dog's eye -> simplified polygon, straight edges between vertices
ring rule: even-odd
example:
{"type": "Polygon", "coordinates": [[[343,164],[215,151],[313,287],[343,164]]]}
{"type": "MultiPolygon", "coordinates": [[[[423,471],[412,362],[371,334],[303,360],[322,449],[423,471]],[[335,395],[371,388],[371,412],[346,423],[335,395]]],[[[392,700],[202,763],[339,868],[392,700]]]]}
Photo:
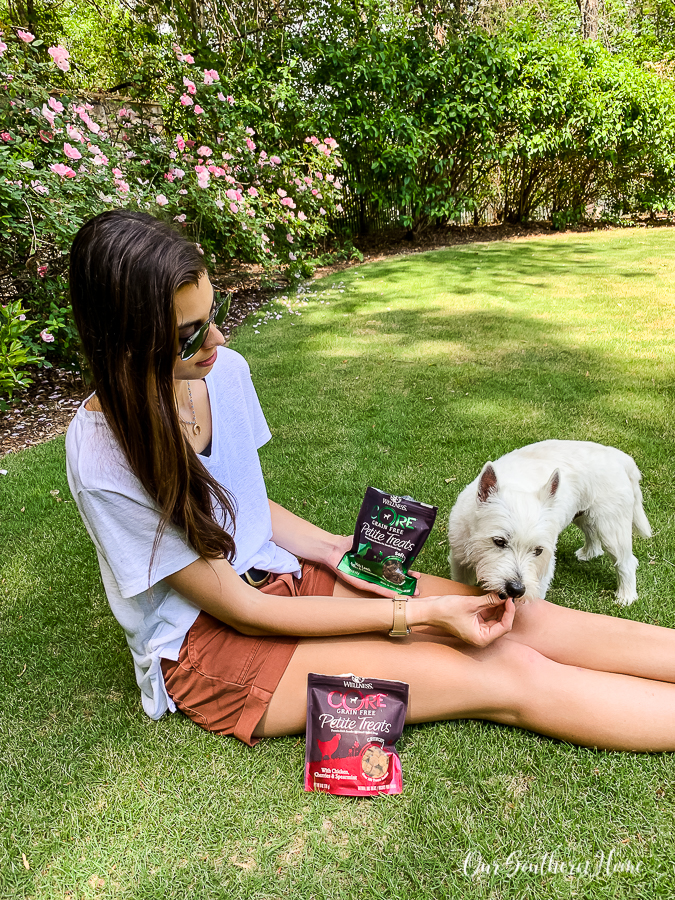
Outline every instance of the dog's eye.
{"type": "Polygon", "coordinates": [[[501,548],[505,548],[507,545],[507,541],[503,538],[493,537],[493,542],[497,547],[501,548]]]}
{"type": "Polygon", "coordinates": [[[539,547],[534,549],[534,554],[536,557],[540,556],[543,552],[543,548],[539,547]]]}

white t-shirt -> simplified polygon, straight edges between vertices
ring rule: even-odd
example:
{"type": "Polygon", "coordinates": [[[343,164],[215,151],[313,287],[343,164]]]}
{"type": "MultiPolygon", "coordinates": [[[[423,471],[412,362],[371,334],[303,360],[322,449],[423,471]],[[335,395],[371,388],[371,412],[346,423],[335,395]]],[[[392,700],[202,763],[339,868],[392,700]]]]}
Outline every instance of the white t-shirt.
{"type": "MultiPolygon", "coordinates": [[[[67,474],[71,491],[97,552],[103,583],[113,613],[124,630],[133,658],[144,709],[153,720],[176,708],[165,689],[159,659],[177,660],[184,637],[200,612],[199,608],[170,588],[164,579],[199,558],[182,531],[169,522],[164,531],[149,573],[152,550],[161,516],[157,506],[133,474],[102,413],[87,410],[83,402],[70,425],[66,439],[67,474]]],[[[291,572],[300,577],[300,565],[293,555],[273,543],[270,511],[257,449],[272,437],[257,399],[246,360],[233,350],[219,347],[217,361],[206,379],[212,415],[212,455],[200,458],[207,469],[234,496],[236,521],[234,569],[240,574],[252,567],[278,573],[291,572]]]]}

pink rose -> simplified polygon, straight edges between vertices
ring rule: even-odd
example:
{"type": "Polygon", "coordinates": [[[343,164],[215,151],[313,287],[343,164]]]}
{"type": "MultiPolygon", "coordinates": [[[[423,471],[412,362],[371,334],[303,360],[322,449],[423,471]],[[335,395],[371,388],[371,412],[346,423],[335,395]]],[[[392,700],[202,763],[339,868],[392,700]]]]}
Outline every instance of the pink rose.
{"type": "Polygon", "coordinates": [[[168,205],[169,201],[165,195],[161,194],[160,194],[156,196],[156,204],[160,206],[161,207],[168,205]]]}
{"type": "Polygon", "coordinates": [[[224,102],[227,100],[226,99],[225,95],[221,92],[220,91],[217,95],[218,100],[222,101],[220,102],[224,102]]]}
{"type": "Polygon", "coordinates": [[[178,147],[179,151],[183,152],[185,149],[185,142],[182,136],[178,135],[175,140],[178,147]]]}
{"type": "Polygon", "coordinates": [[[55,338],[47,329],[43,329],[40,333],[40,338],[45,342],[49,343],[54,342],[55,338]]]}
{"type": "Polygon", "coordinates": [[[201,115],[204,111],[202,107],[198,105],[195,105],[194,108],[195,115],[201,115]]]}
{"type": "Polygon", "coordinates": [[[46,276],[48,269],[48,264],[44,264],[37,267],[37,273],[40,278],[44,278],[46,276]]]}
{"type": "Polygon", "coordinates": [[[291,233],[287,233],[286,237],[288,242],[293,243],[294,241],[293,235],[291,233]]]}
{"type": "Polygon", "coordinates": [[[232,95],[228,95],[226,99],[227,101],[230,105],[234,105],[235,101],[232,95]]]}
{"type": "Polygon", "coordinates": [[[270,163],[273,165],[277,165],[281,164],[282,160],[277,156],[271,156],[270,159],[270,163]]]}
{"type": "Polygon", "coordinates": [[[81,159],[82,155],[77,149],[73,147],[68,143],[64,143],[64,147],[63,147],[65,155],[70,159],[74,160],[81,159]]]}
{"type": "Polygon", "coordinates": [[[182,96],[181,94],[180,101],[181,105],[186,106],[192,106],[193,104],[193,100],[187,94],[183,94],[182,96]]]}
{"type": "Polygon", "coordinates": [[[281,198],[285,198],[287,196],[287,192],[284,190],[280,188],[277,189],[277,193],[281,198]]]}
{"type": "Polygon", "coordinates": [[[211,84],[215,82],[219,81],[219,75],[217,71],[213,69],[209,70],[204,70],[204,84],[211,84]]]}
{"type": "Polygon", "coordinates": [[[287,207],[291,209],[295,209],[296,205],[292,199],[292,198],[288,197],[284,197],[281,201],[281,205],[287,207]]]}
{"type": "Polygon", "coordinates": [[[66,129],[69,139],[79,142],[86,142],[80,131],[69,123],[66,125],[66,129]]]}
{"type": "Polygon", "coordinates": [[[187,92],[191,95],[196,94],[196,88],[195,84],[191,80],[186,77],[183,77],[183,85],[187,88],[187,92]]]}
{"type": "Polygon", "coordinates": [[[336,211],[340,213],[344,212],[343,211],[343,208],[341,204],[337,204],[336,207],[336,211]]]}
{"type": "Polygon", "coordinates": [[[108,159],[105,155],[101,153],[94,156],[92,161],[95,166],[104,166],[108,164],[108,159]]]}
{"type": "Polygon", "coordinates": [[[52,127],[54,127],[56,114],[48,108],[46,104],[43,104],[42,110],[42,114],[47,120],[52,127]]]}
{"type": "Polygon", "coordinates": [[[256,188],[252,187],[250,187],[247,191],[247,192],[250,196],[256,198],[259,194],[259,193],[256,188]]]}
{"type": "Polygon", "coordinates": [[[248,136],[246,139],[246,143],[247,147],[251,152],[255,150],[256,149],[256,145],[248,136]]]}
{"type": "Polygon", "coordinates": [[[203,157],[208,157],[212,156],[213,152],[208,146],[200,146],[197,151],[198,156],[203,157]]]}
{"type": "Polygon", "coordinates": [[[0,56],[2,56],[7,49],[7,45],[4,42],[0,41],[0,56]]]}
{"type": "Polygon", "coordinates": [[[61,71],[66,72],[68,71],[70,66],[69,61],[70,54],[66,49],[60,46],[48,48],[48,53],[52,58],[55,64],[61,71]]]}
{"type": "Polygon", "coordinates": [[[30,43],[35,40],[35,36],[31,33],[20,29],[17,29],[17,35],[20,40],[26,43],[30,43]]]}
{"type": "Polygon", "coordinates": [[[204,253],[203,249],[200,244],[201,243],[195,242],[195,246],[200,255],[204,255],[204,253]]]}
{"type": "Polygon", "coordinates": [[[229,204],[230,211],[235,214],[239,212],[239,208],[237,204],[233,202],[229,204]]]}
{"type": "Polygon", "coordinates": [[[305,221],[307,218],[306,214],[302,211],[298,212],[298,219],[301,221],[305,221]]]}
{"type": "Polygon", "coordinates": [[[320,207],[319,212],[321,215],[325,215],[326,214],[326,210],[322,207],[320,207]]]}
{"type": "Polygon", "coordinates": [[[198,187],[205,189],[207,188],[210,180],[210,174],[206,170],[197,174],[198,187]]]}
{"type": "Polygon", "coordinates": [[[194,63],[194,59],[192,55],[190,54],[184,54],[182,60],[183,61],[191,65],[194,63]]]}
{"type": "Polygon", "coordinates": [[[10,133],[6,132],[2,132],[1,134],[0,132],[0,140],[1,140],[5,143],[11,142],[12,141],[12,137],[10,133]]]}
{"type": "Polygon", "coordinates": [[[181,223],[181,224],[185,222],[187,217],[186,214],[181,214],[174,217],[174,221],[181,223]]]}
{"type": "Polygon", "coordinates": [[[117,188],[119,193],[124,195],[129,193],[130,189],[129,184],[122,180],[118,180],[116,183],[117,188]]]}
{"type": "Polygon", "coordinates": [[[50,170],[61,177],[76,177],[76,173],[73,169],[66,165],[61,163],[49,165],[50,170]]]}

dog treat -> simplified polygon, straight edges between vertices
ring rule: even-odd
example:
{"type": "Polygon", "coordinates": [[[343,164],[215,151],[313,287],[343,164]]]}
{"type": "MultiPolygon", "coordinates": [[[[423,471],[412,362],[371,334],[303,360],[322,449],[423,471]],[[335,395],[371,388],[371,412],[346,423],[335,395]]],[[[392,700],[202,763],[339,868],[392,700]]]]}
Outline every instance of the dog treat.
{"type": "Polygon", "coordinates": [[[339,571],[371,583],[392,589],[401,594],[413,595],[418,579],[408,574],[408,570],[421,550],[433,526],[438,508],[414,500],[409,497],[392,495],[368,486],[357,520],[352,548],[342,559],[338,566],[339,571]]]}
{"type": "Polygon", "coordinates": [[[408,702],[408,685],[402,682],[358,677],[351,674],[332,676],[309,673],[308,678],[308,700],[306,733],[305,790],[350,796],[366,796],[376,794],[396,794],[402,792],[402,776],[400,759],[394,745],[402,733],[408,702]]]}

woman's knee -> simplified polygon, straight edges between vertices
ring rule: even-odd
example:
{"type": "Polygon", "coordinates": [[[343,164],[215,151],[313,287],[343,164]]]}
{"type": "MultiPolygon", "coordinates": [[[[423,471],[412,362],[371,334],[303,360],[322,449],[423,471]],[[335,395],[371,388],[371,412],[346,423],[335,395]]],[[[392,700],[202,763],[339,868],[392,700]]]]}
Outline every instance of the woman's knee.
{"type": "MultiPolygon", "coordinates": [[[[518,724],[532,704],[537,702],[542,690],[552,675],[551,668],[558,665],[528,645],[512,641],[501,639],[492,658],[488,680],[494,682],[497,701],[496,705],[512,724],[518,724]]],[[[501,722],[505,720],[500,716],[501,722]]]]}

